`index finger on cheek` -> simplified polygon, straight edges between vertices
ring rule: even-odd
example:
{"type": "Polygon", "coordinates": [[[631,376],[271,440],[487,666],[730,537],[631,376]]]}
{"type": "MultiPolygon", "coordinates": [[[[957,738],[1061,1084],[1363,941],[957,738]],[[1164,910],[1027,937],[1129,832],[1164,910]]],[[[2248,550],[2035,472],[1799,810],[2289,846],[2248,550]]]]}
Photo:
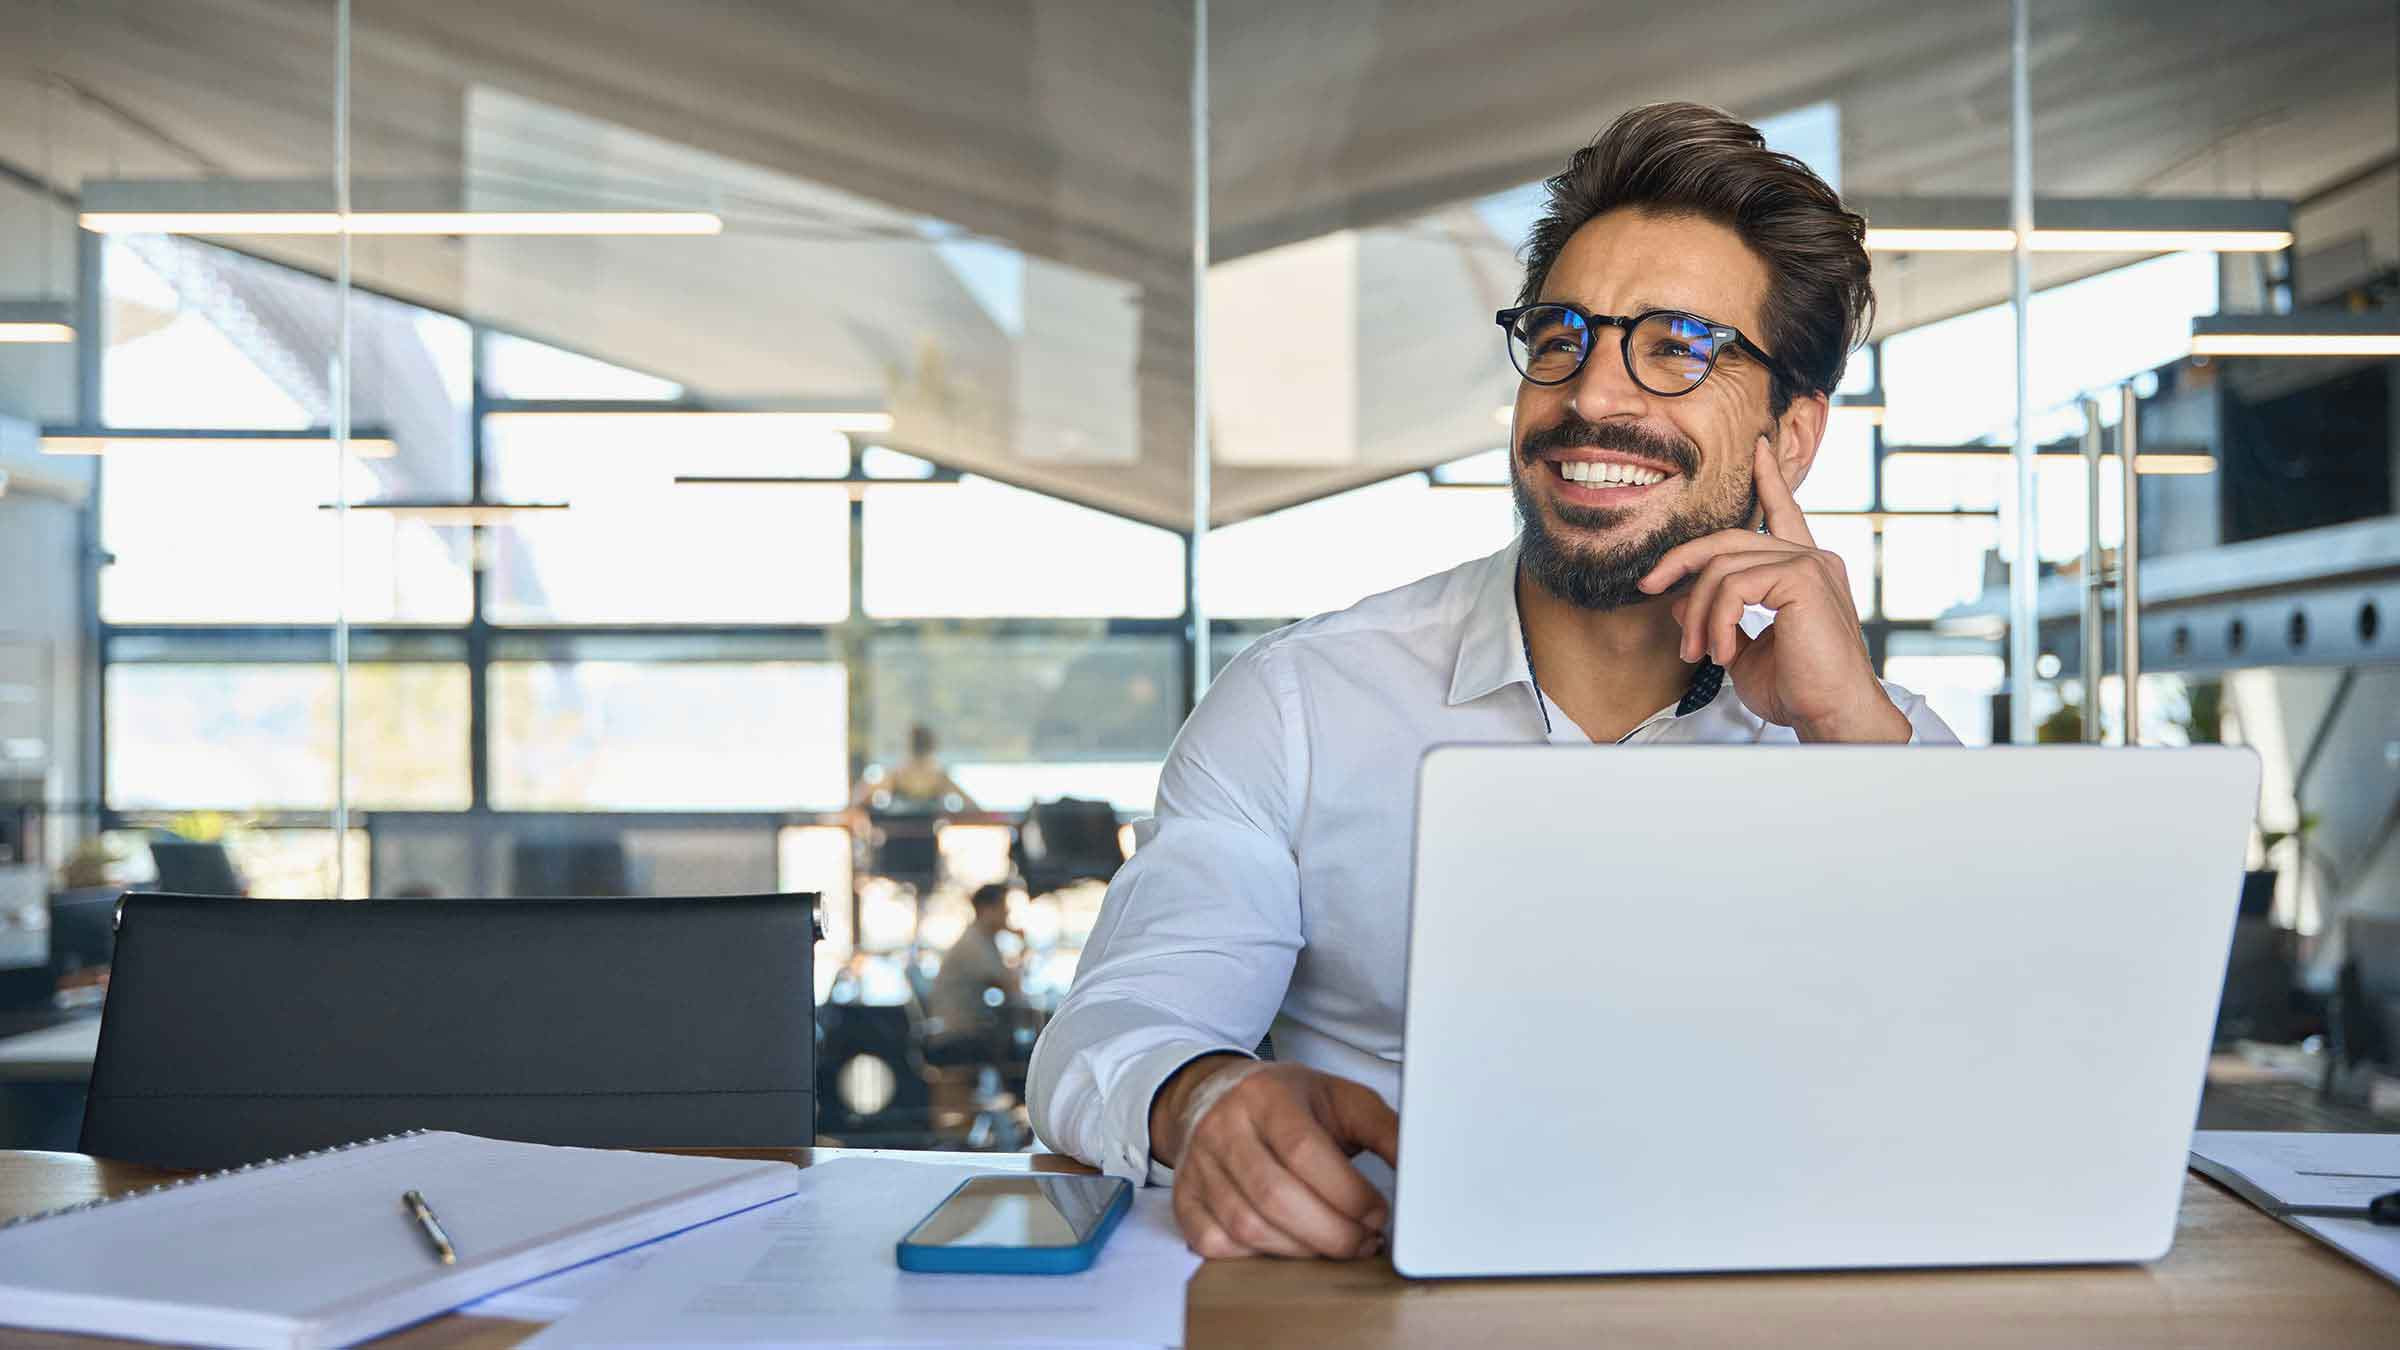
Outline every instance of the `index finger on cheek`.
{"type": "Polygon", "coordinates": [[[1763,518],[1773,537],[1806,547],[1814,547],[1814,541],[1792,491],[1783,480],[1780,463],[1775,459],[1770,442],[1762,435],[1757,444],[1754,475],[1754,487],[1761,505],[1763,518]]]}

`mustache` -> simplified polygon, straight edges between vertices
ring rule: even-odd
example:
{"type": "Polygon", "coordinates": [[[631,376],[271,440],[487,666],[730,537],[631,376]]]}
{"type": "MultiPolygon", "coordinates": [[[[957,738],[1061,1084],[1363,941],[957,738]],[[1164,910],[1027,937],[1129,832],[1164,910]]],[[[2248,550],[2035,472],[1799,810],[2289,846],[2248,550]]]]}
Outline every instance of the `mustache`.
{"type": "Polygon", "coordinates": [[[1520,457],[1529,464],[1554,451],[1579,448],[1615,450],[1671,466],[1688,478],[1697,477],[1700,457],[1696,446],[1686,438],[1661,435],[1641,426],[1620,422],[1593,423],[1570,412],[1563,420],[1551,426],[1527,433],[1520,444],[1520,457]]]}

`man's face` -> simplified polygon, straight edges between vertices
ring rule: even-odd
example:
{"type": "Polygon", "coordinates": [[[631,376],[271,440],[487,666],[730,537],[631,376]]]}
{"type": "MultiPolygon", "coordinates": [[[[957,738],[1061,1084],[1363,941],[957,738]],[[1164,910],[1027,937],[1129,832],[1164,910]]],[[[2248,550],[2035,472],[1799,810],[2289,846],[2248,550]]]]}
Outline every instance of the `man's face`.
{"type": "MultiPolygon", "coordinates": [[[[1587,609],[1613,609],[1645,598],[1634,585],[1673,547],[1710,533],[1751,524],[1758,509],[1752,470],[1757,437],[1774,434],[1768,371],[1736,349],[1727,351],[1699,387],[1677,398],[1654,395],[1629,379],[1621,353],[1622,329],[1594,326],[1590,355],[1576,376],[1557,386],[1520,381],[1513,418],[1513,488],[1524,531],[1522,556],[1527,572],[1550,592],[1587,609]],[[1569,482],[1561,467],[1576,460],[1626,463],[1667,475],[1646,487],[1569,482]]],[[[1634,315],[1652,309],[1681,309],[1733,327],[1765,347],[1761,310],[1769,280],[1765,265],[1732,230],[1711,221],[1622,209],[1590,220],[1569,239],[1549,273],[1538,300],[1574,305],[1592,314],[1634,315]]]]}

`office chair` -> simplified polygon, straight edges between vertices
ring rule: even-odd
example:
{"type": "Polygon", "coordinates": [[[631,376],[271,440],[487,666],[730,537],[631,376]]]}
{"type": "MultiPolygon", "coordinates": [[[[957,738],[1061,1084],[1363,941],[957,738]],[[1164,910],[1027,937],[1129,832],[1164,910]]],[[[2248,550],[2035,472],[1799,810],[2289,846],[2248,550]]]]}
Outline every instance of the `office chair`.
{"type": "Polygon", "coordinates": [[[2400,1077],[2400,913],[2352,913],[2345,916],[2343,930],[2346,954],[2328,1011],[2329,1045],[2322,1090],[2326,1098],[2362,1102],[2369,1095],[2374,1071],[2400,1077]]]}
{"type": "Polygon", "coordinates": [[[870,834],[860,870],[913,888],[920,897],[931,892],[941,877],[942,864],[939,846],[940,817],[931,813],[870,811],[870,834]]]}
{"type": "Polygon", "coordinates": [[[934,1144],[930,1080],[919,1047],[923,1041],[921,1018],[913,1006],[844,1004],[818,1009],[819,1044],[816,1071],[821,1133],[844,1143],[868,1143],[889,1147],[928,1147],[934,1144]]]}
{"type": "Polygon", "coordinates": [[[125,898],[80,1147],[88,1153],[174,1168],[211,1168],[413,1128],[435,1128],[535,1142],[604,1147],[801,1145],[814,1137],[811,963],[815,896],[771,895],[699,899],[242,901],[138,893],[125,898]]]}
{"type": "Polygon", "coordinates": [[[1108,881],[1125,862],[1116,810],[1109,802],[1069,798],[1030,806],[1011,844],[1011,857],[1031,899],[1053,892],[1075,882],[1090,879],[1108,881]]]}

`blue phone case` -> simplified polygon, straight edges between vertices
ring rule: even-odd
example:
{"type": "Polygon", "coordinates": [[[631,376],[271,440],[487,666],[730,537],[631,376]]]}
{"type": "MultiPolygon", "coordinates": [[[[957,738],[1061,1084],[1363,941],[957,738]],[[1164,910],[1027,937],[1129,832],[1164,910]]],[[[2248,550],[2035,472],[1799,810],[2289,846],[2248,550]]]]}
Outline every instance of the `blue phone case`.
{"type": "MultiPolygon", "coordinates": [[[[1130,1210],[1133,1189],[1125,1179],[1093,1177],[1089,1180],[1114,1182],[1116,1190],[1103,1215],[1085,1240],[1072,1246],[1034,1247],[916,1245],[903,1238],[897,1245],[897,1264],[904,1270],[935,1273],[1030,1274],[1070,1274],[1089,1269],[1108,1236],[1130,1210]]],[[[970,1178],[946,1196],[933,1212],[937,1212],[976,1178],[970,1178]]],[[[925,1220],[908,1230],[913,1233],[925,1220]]]]}

